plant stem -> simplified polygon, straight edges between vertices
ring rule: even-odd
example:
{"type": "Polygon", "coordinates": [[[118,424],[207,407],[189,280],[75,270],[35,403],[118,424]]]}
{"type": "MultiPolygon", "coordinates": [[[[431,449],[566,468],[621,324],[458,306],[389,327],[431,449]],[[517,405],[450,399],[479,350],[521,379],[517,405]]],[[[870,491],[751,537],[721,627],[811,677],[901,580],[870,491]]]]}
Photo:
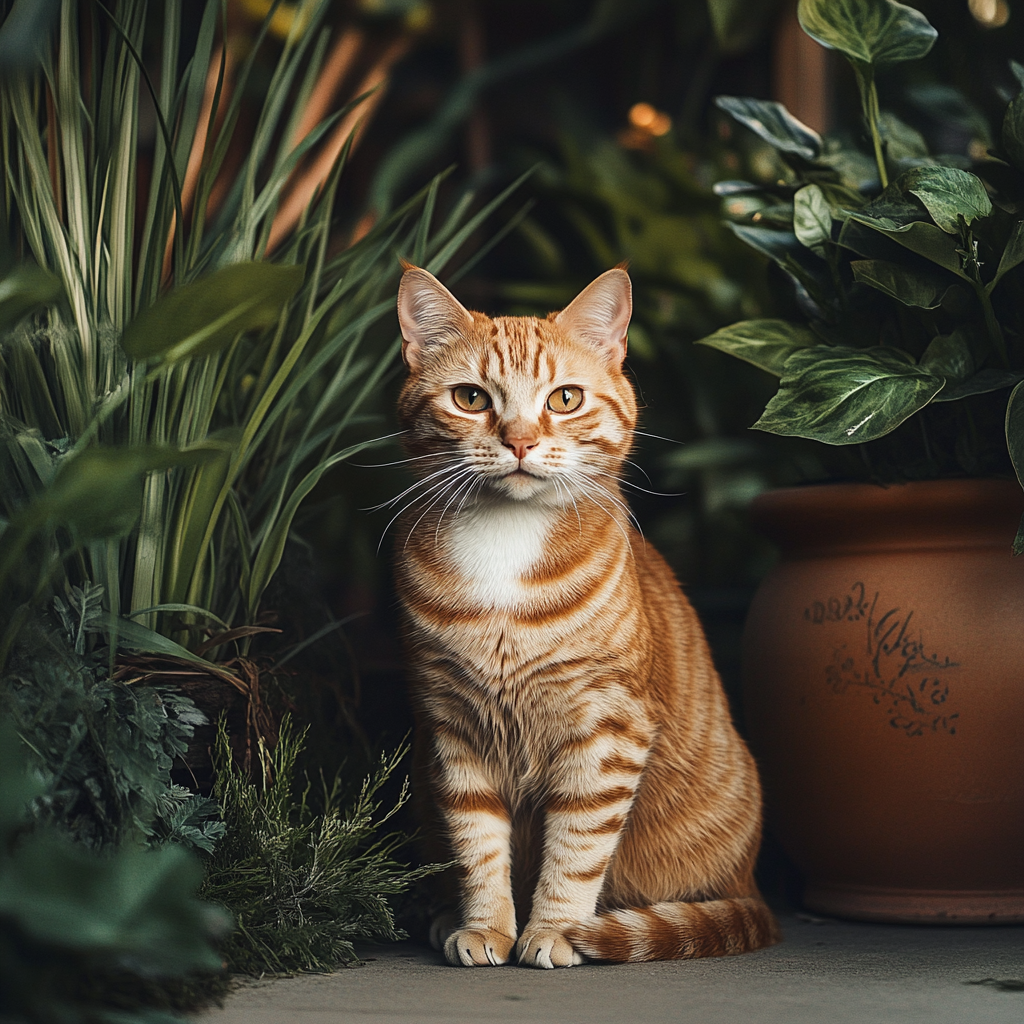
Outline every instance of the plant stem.
{"type": "Polygon", "coordinates": [[[885,189],[888,185],[888,178],[878,125],[880,111],[873,69],[870,65],[863,66],[855,62],[854,68],[859,88],[863,114],[871,134],[881,187],[885,189]]]}
{"type": "Polygon", "coordinates": [[[977,296],[982,307],[987,333],[1004,367],[1010,369],[1010,364],[1005,339],[991,303],[991,299],[979,276],[973,275],[972,282],[977,296]]]}

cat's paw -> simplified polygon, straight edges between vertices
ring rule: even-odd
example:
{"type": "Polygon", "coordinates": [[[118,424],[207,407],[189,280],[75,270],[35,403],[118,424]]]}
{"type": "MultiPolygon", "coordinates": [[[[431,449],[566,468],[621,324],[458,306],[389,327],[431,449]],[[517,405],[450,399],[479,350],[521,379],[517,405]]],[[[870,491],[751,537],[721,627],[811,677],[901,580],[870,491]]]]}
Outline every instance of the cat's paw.
{"type": "Polygon", "coordinates": [[[444,944],[444,954],[449,963],[456,966],[497,966],[507,963],[516,939],[490,929],[482,928],[464,928],[451,933],[444,944]]]}
{"type": "Polygon", "coordinates": [[[569,967],[584,963],[585,959],[568,941],[559,930],[551,929],[542,929],[534,931],[529,930],[518,940],[517,947],[518,963],[522,966],[526,966],[550,969],[557,967],[569,967]]]}

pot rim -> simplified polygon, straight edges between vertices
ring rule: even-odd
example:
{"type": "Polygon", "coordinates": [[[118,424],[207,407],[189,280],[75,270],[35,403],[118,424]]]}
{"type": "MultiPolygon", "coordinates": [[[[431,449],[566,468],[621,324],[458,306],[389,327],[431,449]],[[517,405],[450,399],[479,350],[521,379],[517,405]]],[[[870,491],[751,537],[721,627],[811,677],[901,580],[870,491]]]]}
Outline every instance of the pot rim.
{"type": "Polygon", "coordinates": [[[1016,480],[1001,478],[954,478],[917,481],[888,485],[858,482],[824,483],[776,489],[757,496],[750,505],[751,521],[755,528],[779,546],[784,555],[812,555],[827,552],[911,550],[974,547],[997,547],[1009,552],[1024,509],[1024,493],[1016,480]]]}

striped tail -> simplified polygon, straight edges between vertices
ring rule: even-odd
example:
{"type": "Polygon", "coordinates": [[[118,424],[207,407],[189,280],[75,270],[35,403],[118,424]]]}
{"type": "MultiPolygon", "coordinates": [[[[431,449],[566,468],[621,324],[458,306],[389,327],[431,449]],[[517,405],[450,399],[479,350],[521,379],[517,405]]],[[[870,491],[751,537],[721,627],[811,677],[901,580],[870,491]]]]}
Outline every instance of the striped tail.
{"type": "Polygon", "coordinates": [[[665,902],[646,907],[611,910],[583,921],[566,931],[565,936],[577,950],[591,959],[618,962],[633,962],[732,955],[752,951],[781,941],[781,934],[770,910],[759,897],[743,897],[700,902],[665,902]]]}

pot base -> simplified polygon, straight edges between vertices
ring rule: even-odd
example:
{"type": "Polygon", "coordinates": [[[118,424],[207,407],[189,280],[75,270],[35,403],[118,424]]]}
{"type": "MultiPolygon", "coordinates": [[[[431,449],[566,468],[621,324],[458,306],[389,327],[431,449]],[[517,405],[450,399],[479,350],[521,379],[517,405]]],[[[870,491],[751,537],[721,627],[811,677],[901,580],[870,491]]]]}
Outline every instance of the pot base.
{"type": "Polygon", "coordinates": [[[909,924],[988,925],[1024,924],[1024,890],[979,891],[910,890],[808,881],[804,893],[804,904],[808,909],[841,917],[862,920],[909,924]]]}

